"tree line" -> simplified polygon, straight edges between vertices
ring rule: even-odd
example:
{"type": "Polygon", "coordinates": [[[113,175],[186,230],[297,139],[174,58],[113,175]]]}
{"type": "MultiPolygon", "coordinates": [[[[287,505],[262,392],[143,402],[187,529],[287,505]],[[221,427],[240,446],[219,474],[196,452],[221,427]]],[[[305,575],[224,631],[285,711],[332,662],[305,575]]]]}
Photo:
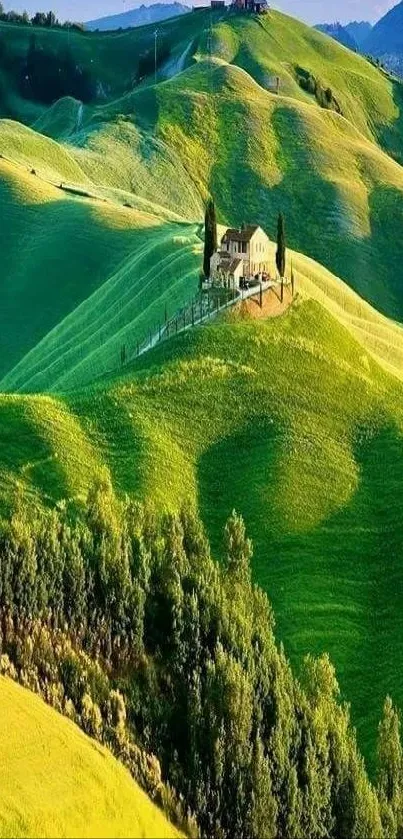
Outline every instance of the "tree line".
{"type": "Polygon", "coordinates": [[[53,11],[43,12],[36,12],[31,18],[26,10],[20,13],[13,10],[5,11],[2,3],[0,1],[0,21],[27,26],[31,25],[34,26],[48,28],[67,28],[79,31],[84,32],[84,25],[80,23],[66,21],[62,23],[59,21],[53,11]]]}
{"type": "Polygon", "coordinates": [[[341,703],[335,673],[328,657],[307,657],[297,680],[282,648],[275,643],[273,612],[267,597],[251,578],[252,547],[241,518],[233,513],[225,526],[222,565],[213,561],[206,536],[198,517],[190,510],[162,516],[132,500],[117,501],[107,479],[92,487],[85,507],[78,516],[65,504],[33,519],[21,505],[0,529],[0,671],[18,680],[111,748],[149,792],[188,833],[224,839],[240,837],[374,837],[401,837],[403,830],[403,764],[399,715],[388,698],[379,730],[377,781],[369,780],[346,705],[341,703]]]}

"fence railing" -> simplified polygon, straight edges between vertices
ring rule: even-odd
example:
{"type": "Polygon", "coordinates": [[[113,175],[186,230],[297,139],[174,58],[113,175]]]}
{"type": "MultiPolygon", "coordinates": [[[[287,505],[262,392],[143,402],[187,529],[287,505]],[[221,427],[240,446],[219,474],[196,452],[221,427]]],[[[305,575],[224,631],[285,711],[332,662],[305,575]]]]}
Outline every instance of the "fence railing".
{"type": "Polygon", "coordinates": [[[175,335],[207,322],[237,303],[250,297],[261,296],[267,289],[276,287],[277,283],[271,280],[246,289],[240,289],[226,290],[212,287],[211,292],[201,292],[191,300],[187,306],[181,308],[173,316],[168,317],[166,308],[163,317],[153,328],[149,329],[146,335],[127,351],[126,345],[121,350],[121,367],[127,362],[131,361],[147,352],[160,343],[175,335]]]}

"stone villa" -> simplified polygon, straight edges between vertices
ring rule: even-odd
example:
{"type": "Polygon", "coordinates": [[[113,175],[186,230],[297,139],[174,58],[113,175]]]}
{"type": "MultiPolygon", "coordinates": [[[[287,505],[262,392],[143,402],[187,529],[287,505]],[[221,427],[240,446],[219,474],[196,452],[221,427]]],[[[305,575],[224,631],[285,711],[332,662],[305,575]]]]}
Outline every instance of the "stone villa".
{"type": "Polygon", "coordinates": [[[242,225],[239,229],[233,228],[228,228],[222,237],[220,245],[216,252],[212,255],[210,262],[210,277],[213,282],[222,284],[229,288],[237,288],[242,287],[245,281],[263,281],[267,279],[270,261],[269,238],[262,228],[256,225],[242,225]]]}

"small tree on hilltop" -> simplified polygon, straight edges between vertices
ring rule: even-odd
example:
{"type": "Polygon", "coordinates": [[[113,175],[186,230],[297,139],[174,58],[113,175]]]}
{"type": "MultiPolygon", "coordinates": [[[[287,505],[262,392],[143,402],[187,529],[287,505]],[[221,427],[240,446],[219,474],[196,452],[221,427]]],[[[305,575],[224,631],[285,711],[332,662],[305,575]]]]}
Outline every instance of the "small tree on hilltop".
{"type": "Polygon", "coordinates": [[[284,218],[281,212],[278,217],[277,236],[277,242],[276,263],[277,269],[282,280],[284,278],[286,263],[286,252],[285,233],[284,218]]]}
{"type": "Polygon", "coordinates": [[[210,258],[217,249],[217,227],[215,207],[213,199],[209,199],[206,205],[205,214],[205,235],[204,248],[203,269],[205,277],[210,277],[210,258]]]}

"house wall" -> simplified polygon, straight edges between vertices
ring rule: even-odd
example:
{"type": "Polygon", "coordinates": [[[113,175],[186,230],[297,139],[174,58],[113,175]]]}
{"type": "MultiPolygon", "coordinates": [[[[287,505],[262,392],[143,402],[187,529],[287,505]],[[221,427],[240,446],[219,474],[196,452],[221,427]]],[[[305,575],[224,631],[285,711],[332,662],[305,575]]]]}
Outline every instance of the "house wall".
{"type": "Polygon", "coordinates": [[[250,260],[250,272],[252,275],[269,270],[269,239],[264,231],[259,227],[250,241],[250,252],[249,256],[250,260]]]}
{"type": "Polygon", "coordinates": [[[211,275],[215,274],[218,268],[220,258],[218,252],[214,252],[210,259],[210,271],[211,275]]]}
{"type": "Polygon", "coordinates": [[[242,258],[244,265],[244,276],[250,276],[265,271],[269,271],[269,239],[264,231],[259,227],[249,242],[244,243],[235,241],[230,241],[227,248],[228,252],[234,257],[242,258]]]}

